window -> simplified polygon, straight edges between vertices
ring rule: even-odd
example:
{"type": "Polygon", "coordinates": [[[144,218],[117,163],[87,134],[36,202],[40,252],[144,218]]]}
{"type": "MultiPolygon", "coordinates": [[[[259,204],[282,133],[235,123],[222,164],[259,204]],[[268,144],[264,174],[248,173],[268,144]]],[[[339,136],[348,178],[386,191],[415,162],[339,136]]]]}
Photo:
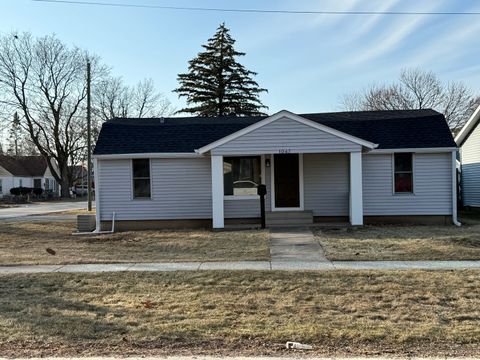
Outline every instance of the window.
{"type": "Polygon", "coordinates": [[[4,193],[3,192],[3,183],[2,185],[3,180],[1,178],[0,180],[0,194],[4,193]]]}
{"type": "Polygon", "coordinates": [[[150,159],[132,159],[133,169],[133,190],[134,198],[151,198],[150,179],[150,159]]]}
{"type": "Polygon", "coordinates": [[[260,183],[261,171],[261,164],[260,157],[256,156],[257,157],[228,157],[224,158],[224,195],[244,196],[257,195],[257,187],[260,183]]]}
{"type": "Polygon", "coordinates": [[[395,193],[413,193],[413,153],[395,153],[394,156],[394,187],[395,193]]]}
{"type": "Polygon", "coordinates": [[[47,190],[47,191],[51,189],[50,186],[50,180],[51,179],[47,178],[45,180],[45,190],[47,190]]]}
{"type": "Polygon", "coordinates": [[[37,188],[41,188],[41,179],[34,179],[34,186],[32,187],[37,188]]]}

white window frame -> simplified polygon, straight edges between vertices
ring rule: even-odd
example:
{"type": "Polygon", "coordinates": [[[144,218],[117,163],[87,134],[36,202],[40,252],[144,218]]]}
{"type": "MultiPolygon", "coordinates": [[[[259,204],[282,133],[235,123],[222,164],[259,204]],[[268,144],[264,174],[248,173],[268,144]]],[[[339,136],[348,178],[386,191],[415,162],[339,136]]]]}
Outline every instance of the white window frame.
{"type": "MultiPolygon", "coordinates": [[[[231,158],[236,157],[240,158],[245,157],[254,157],[259,156],[261,164],[260,169],[260,182],[261,184],[265,184],[265,155],[229,155],[227,156],[223,156],[223,160],[224,162],[226,157],[231,158]]],[[[224,195],[224,200],[257,200],[259,199],[259,195],[224,195]]]]}
{"type": "Polygon", "coordinates": [[[153,200],[152,171],[152,160],[149,158],[139,158],[137,159],[130,159],[130,168],[131,190],[131,200],[136,201],[148,201],[153,200]],[[148,197],[135,197],[134,180],[137,179],[148,179],[146,178],[134,178],[133,169],[133,161],[136,160],[148,160],[149,162],[149,171],[150,189],[150,196],[148,197]]]}
{"type": "MultiPolygon", "coordinates": [[[[395,155],[398,153],[392,153],[391,161],[392,163],[392,194],[395,196],[415,196],[415,183],[416,185],[415,176],[415,153],[411,152],[412,160],[412,192],[396,192],[395,189],[395,173],[396,175],[395,167],[395,155]]],[[[399,154],[404,154],[403,152],[399,154]]]]}
{"type": "Polygon", "coordinates": [[[298,153],[299,161],[299,187],[300,207],[281,207],[279,208],[275,206],[275,183],[274,166],[275,168],[274,159],[275,154],[271,154],[270,160],[271,164],[271,208],[273,212],[290,211],[304,211],[304,160],[303,153],[298,153]]]}

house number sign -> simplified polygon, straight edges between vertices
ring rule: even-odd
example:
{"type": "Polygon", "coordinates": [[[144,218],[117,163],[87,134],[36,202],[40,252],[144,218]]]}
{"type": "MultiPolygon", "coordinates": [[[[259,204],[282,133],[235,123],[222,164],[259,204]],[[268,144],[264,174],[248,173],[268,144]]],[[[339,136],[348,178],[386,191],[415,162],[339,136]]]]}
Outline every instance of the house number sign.
{"type": "Polygon", "coordinates": [[[281,154],[287,154],[291,153],[291,149],[286,148],[284,149],[279,149],[278,153],[279,152],[281,154]]]}

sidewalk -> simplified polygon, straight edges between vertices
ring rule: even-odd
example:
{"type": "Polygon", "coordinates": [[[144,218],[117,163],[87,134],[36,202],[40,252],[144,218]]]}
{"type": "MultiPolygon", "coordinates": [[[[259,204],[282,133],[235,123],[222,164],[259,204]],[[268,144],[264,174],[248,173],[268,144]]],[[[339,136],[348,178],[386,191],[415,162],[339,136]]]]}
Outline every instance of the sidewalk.
{"type": "Polygon", "coordinates": [[[242,261],[238,262],[194,262],[150,263],[104,264],[81,264],[59,265],[28,265],[0,266],[0,274],[45,273],[51,273],[55,272],[66,273],[118,272],[127,271],[150,271],[154,272],[171,271],[195,271],[218,270],[231,270],[235,271],[248,270],[256,270],[273,271],[277,270],[290,271],[326,271],[349,270],[447,270],[474,269],[480,269],[480,261],[338,261],[312,262],[304,261],[300,262],[290,261],[242,261]]]}

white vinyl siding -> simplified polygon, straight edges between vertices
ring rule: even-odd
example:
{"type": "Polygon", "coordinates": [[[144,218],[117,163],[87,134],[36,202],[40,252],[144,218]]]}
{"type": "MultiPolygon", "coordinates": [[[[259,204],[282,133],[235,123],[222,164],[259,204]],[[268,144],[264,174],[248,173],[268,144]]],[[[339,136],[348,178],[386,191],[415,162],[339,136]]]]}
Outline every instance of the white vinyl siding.
{"type": "Polygon", "coordinates": [[[348,216],[349,212],[349,154],[343,153],[337,154],[304,154],[304,176],[305,210],[312,210],[314,216],[348,216]]]}
{"type": "Polygon", "coordinates": [[[101,220],[110,220],[114,211],[118,220],[147,220],[170,219],[210,219],[212,215],[211,174],[210,158],[200,159],[151,159],[151,174],[152,198],[148,200],[132,199],[132,183],[131,160],[98,160],[98,183],[97,191],[100,197],[101,220]]]}
{"type": "Polygon", "coordinates": [[[287,118],[283,118],[263,126],[224,144],[212,150],[212,154],[217,155],[244,155],[275,154],[283,152],[300,153],[312,153],[361,151],[361,146],[352,142],[312,127],[287,118]]]}
{"type": "Polygon", "coordinates": [[[429,154],[418,153],[414,154],[414,195],[393,194],[393,167],[392,154],[383,154],[379,155],[367,154],[363,156],[363,188],[364,216],[398,215],[452,215],[452,177],[451,152],[447,153],[429,154]]]}
{"type": "Polygon", "coordinates": [[[460,150],[462,166],[462,193],[463,205],[470,206],[480,207],[480,125],[477,124],[476,128],[475,128],[462,145],[460,150]]]}

